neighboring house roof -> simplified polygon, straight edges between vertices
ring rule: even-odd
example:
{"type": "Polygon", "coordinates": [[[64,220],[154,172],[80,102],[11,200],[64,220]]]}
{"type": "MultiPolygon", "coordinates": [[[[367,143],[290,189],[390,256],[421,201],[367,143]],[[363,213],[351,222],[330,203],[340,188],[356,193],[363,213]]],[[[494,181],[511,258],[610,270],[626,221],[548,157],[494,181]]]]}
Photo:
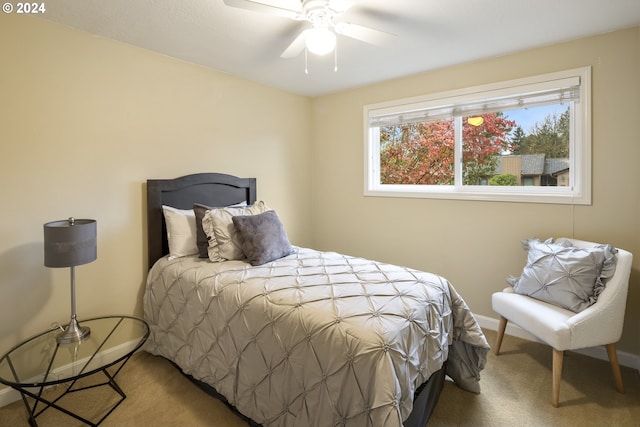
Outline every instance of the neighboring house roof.
{"type": "Polygon", "coordinates": [[[545,170],[545,154],[527,154],[521,156],[521,175],[542,175],[545,170]]]}
{"type": "Polygon", "coordinates": [[[569,169],[569,159],[563,158],[552,158],[545,160],[544,175],[554,175],[559,172],[564,171],[569,169]]]}
{"type": "MultiPolygon", "coordinates": [[[[522,155],[519,155],[521,159],[521,175],[526,176],[553,175],[569,169],[569,159],[565,158],[554,158],[546,159],[544,154],[526,154],[522,155]]],[[[496,174],[502,174],[502,162],[503,156],[500,156],[496,169],[496,174]]]]}

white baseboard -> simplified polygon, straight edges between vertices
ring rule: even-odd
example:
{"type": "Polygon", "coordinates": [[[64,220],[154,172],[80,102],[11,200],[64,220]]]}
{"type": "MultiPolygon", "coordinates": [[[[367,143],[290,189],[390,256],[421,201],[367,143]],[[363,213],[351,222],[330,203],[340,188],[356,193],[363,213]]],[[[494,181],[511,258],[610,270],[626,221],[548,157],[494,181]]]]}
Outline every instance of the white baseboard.
{"type": "MultiPolygon", "coordinates": [[[[624,352],[617,350],[618,360],[620,365],[636,369],[640,374],[640,356],[630,353],[624,352]]],[[[541,341],[518,326],[508,322],[505,334],[517,337],[531,341],[541,342],[541,341]]],[[[604,346],[594,347],[577,350],[571,350],[577,353],[603,360],[608,361],[608,356],[604,346]]],[[[481,327],[494,331],[498,329],[499,321],[500,320],[489,317],[480,315],[475,315],[476,318],[481,327]]]]}
{"type": "Polygon", "coordinates": [[[14,402],[20,399],[20,393],[13,389],[9,387],[7,387],[0,390],[0,407],[2,407],[14,402]]]}

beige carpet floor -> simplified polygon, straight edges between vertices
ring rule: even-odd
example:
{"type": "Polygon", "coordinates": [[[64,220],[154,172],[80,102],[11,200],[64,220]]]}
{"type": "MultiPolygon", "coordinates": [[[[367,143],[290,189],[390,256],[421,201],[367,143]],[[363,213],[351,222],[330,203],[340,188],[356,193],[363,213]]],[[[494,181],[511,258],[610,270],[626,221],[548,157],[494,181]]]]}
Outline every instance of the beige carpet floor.
{"type": "MultiPolygon", "coordinates": [[[[635,369],[621,368],[626,394],[617,394],[608,362],[569,352],[565,356],[560,408],[554,409],[550,405],[551,385],[551,349],[543,345],[507,336],[503,343],[503,352],[497,357],[491,353],[481,379],[482,393],[477,395],[463,391],[449,381],[446,382],[438,404],[428,426],[640,426],[640,375],[635,369]]],[[[105,427],[205,427],[237,427],[246,425],[223,404],[207,395],[183,376],[168,361],[139,351],[118,375],[117,380],[128,397],[101,425],[105,427]]],[[[106,402],[114,402],[116,395],[106,386],[63,398],[66,404],[88,417],[100,417],[106,402]]],[[[29,426],[22,402],[18,401],[0,409],[0,426],[29,426]]],[[[37,419],[40,427],[67,427],[84,425],[50,408],[37,419]]],[[[486,331],[489,341],[493,343],[495,332],[486,331]]],[[[47,393],[59,392],[54,389],[47,393]]]]}

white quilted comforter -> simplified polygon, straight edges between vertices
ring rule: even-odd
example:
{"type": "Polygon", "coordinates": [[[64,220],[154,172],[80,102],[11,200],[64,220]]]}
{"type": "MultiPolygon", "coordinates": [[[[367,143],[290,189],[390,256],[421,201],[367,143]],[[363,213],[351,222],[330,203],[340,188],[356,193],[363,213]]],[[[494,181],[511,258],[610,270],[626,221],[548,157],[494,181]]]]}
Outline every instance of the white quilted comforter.
{"type": "Polygon", "coordinates": [[[298,248],[295,254],[256,268],[240,260],[215,263],[193,257],[157,261],[150,272],[144,298],[144,312],[151,331],[145,350],[175,362],[186,373],[211,385],[244,415],[265,426],[400,426],[411,411],[415,390],[448,360],[447,372],[461,387],[478,392],[479,370],[484,367],[488,345],[479,327],[466,305],[446,279],[433,274],[333,253],[298,248]]]}

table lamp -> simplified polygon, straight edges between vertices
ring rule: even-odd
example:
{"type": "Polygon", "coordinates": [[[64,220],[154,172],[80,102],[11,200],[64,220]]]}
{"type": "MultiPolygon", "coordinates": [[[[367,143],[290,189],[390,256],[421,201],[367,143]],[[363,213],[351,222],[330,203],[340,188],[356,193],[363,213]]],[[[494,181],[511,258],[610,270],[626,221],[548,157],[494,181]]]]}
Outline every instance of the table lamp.
{"type": "Polygon", "coordinates": [[[53,268],[70,267],[71,283],[71,318],[69,324],[65,330],[57,336],[58,343],[65,343],[78,342],[89,336],[90,329],[79,325],[76,316],[75,293],[75,266],[93,262],[97,257],[97,248],[96,244],[97,226],[96,221],[91,219],[76,219],[72,217],[67,220],[54,221],[44,224],[44,266],[53,268]]]}

